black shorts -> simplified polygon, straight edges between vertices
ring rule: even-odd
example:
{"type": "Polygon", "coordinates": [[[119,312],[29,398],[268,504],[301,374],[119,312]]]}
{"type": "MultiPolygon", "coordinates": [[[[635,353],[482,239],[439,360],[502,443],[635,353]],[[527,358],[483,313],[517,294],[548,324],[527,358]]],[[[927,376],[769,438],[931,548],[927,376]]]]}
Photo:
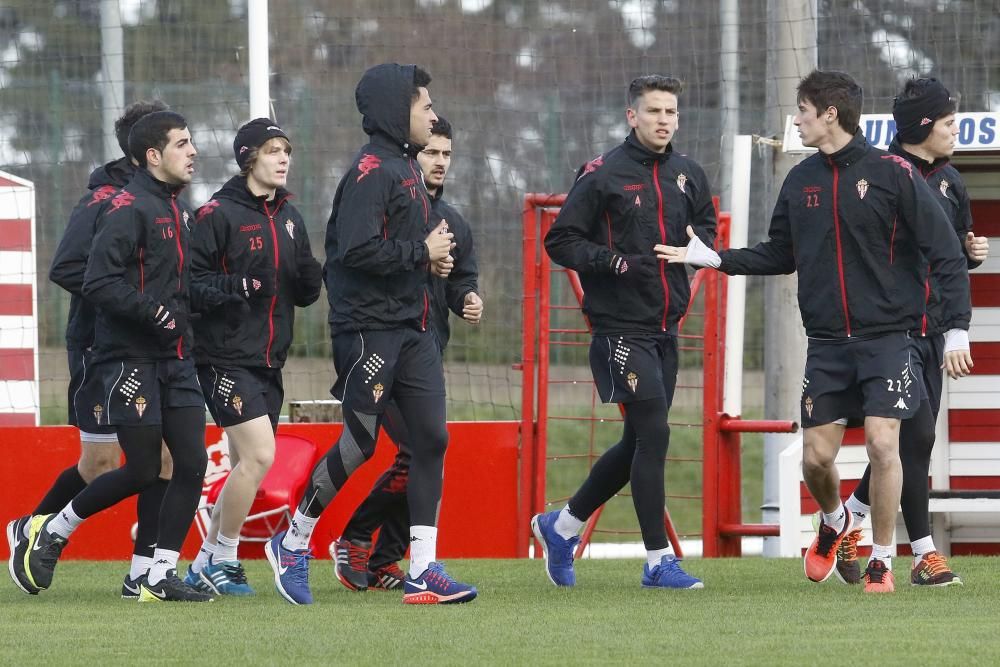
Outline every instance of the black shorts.
{"type": "Polygon", "coordinates": [[[929,400],[934,417],[936,421],[940,408],[944,377],[942,366],[944,362],[944,335],[940,335],[923,337],[919,336],[914,339],[922,365],[923,386],[925,391],[925,397],[929,400]]]}
{"type": "Polygon", "coordinates": [[[116,428],[107,423],[104,404],[106,395],[100,375],[93,370],[91,361],[92,355],[89,350],[67,350],[70,379],[68,389],[68,423],[79,428],[83,434],[110,436],[116,435],[116,428]]]}
{"type": "Polygon", "coordinates": [[[104,412],[107,418],[103,423],[119,426],[141,426],[162,424],[162,408],[204,407],[204,401],[193,360],[170,359],[154,362],[106,361],[94,366],[94,372],[101,378],[104,388],[104,412]]]}
{"type": "Polygon", "coordinates": [[[676,336],[669,333],[656,334],[636,334],[593,337],[590,349],[590,364],[596,386],[602,401],[606,403],[624,403],[661,397],[665,398],[668,406],[672,403],[675,389],[678,369],[678,345],[676,336]]]}
{"type": "Polygon", "coordinates": [[[845,418],[848,426],[861,426],[867,416],[891,418],[903,420],[915,415],[923,398],[922,363],[915,341],[905,331],[870,337],[829,340],[809,338],[801,404],[801,424],[806,428],[832,423],[845,418]]]}
{"type": "Polygon", "coordinates": [[[284,394],[281,370],[277,368],[225,366],[203,364],[197,366],[198,377],[206,404],[216,424],[222,427],[234,426],[267,415],[274,430],[277,426],[283,403],[284,394]]]}
{"type": "Polygon", "coordinates": [[[433,334],[410,329],[384,330],[340,333],[333,336],[333,355],[337,379],[331,390],[332,395],[343,402],[344,407],[365,414],[382,414],[390,398],[400,396],[443,396],[445,392],[442,360],[439,346],[433,334]]]}

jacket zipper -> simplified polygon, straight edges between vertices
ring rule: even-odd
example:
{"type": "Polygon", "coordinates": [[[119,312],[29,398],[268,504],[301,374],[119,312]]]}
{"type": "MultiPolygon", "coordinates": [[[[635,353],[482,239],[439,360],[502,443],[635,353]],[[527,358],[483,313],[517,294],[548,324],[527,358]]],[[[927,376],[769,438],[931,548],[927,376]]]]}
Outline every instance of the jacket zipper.
{"type": "MultiPolygon", "coordinates": [[[[424,306],[421,321],[421,331],[426,331],[426,327],[429,309],[429,302],[426,283],[424,286],[424,306]]],[[[421,190],[421,200],[424,208],[425,218],[425,229],[430,233],[429,224],[429,215],[428,202],[425,193],[421,190]]],[[[408,159],[408,165],[415,180],[420,182],[412,165],[412,159],[408,159]]]]}
{"type": "Polygon", "coordinates": [[[270,350],[272,346],[274,337],[274,330],[273,315],[276,305],[278,293],[278,287],[279,255],[280,257],[277,235],[275,230],[273,214],[276,214],[287,197],[278,201],[272,214],[267,205],[266,201],[263,203],[265,211],[269,221],[272,238],[274,257],[275,283],[272,287],[274,292],[272,296],[268,314],[269,336],[265,352],[265,358],[267,366],[271,368],[270,354],[270,350]]]}
{"type": "Polygon", "coordinates": [[[839,181],[839,170],[836,164],[831,161],[831,165],[833,170],[833,218],[835,229],[838,274],[841,293],[841,299],[844,316],[847,337],[851,337],[852,333],[851,330],[844,272],[839,217],[839,195],[838,191],[839,181]]]}
{"type": "MultiPolygon", "coordinates": [[[[182,280],[184,256],[181,241],[180,218],[180,214],[176,204],[176,194],[171,194],[171,206],[174,212],[175,238],[178,254],[178,292],[182,294],[183,290],[182,280]]],[[[182,351],[183,349],[183,331],[178,339],[176,350],[178,359],[184,359],[182,351]]]]}
{"type": "MultiPolygon", "coordinates": [[[[653,167],[653,183],[657,194],[658,204],[658,221],[662,244],[667,245],[667,238],[664,214],[664,206],[663,197],[658,178],[658,162],[654,162],[653,167]]],[[[670,298],[668,285],[665,273],[665,262],[658,262],[661,281],[664,293],[664,308],[661,323],[661,330],[666,331],[666,325],[670,298]]]]}

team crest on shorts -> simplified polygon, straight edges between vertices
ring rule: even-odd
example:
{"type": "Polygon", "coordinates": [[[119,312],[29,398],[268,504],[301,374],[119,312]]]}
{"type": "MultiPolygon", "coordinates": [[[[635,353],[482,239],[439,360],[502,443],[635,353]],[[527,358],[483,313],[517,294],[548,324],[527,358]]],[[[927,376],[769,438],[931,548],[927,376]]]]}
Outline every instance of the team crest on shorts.
{"type": "Polygon", "coordinates": [[[97,424],[101,424],[101,419],[103,415],[103,406],[100,404],[95,404],[92,410],[95,421],[97,424]]]}
{"type": "Polygon", "coordinates": [[[374,399],[376,403],[379,401],[383,394],[384,388],[381,383],[376,383],[373,387],[372,391],[374,399]]]}
{"type": "Polygon", "coordinates": [[[814,404],[810,396],[806,396],[803,403],[805,409],[808,417],[811,418],[814,404]]]}
{"type": "Polygon", "coordinates": [[[951,184],[946,179],[942,179],[939,185],[940,193],[941,191],[942,196],[947,197],[947,191],[951,184]]]}
{"type": "Polygon", "coordinates": [[[864,199],[864,198],[868,190],[869,183],[864,179],[860,179],[856,184],[856,188],[860,199],[864,199]]]}
{"type": "Polygon", "coordinates": [[[234,395],[231,401],[232,407],[236,411],[238,415],[242,416],[242,409],[243,403],[242,398],[238,395],[234,395]]]}
{"type": "Polygon", "coordinates": [[[294,239],[294,224],[292,220],[288,219],[285,224],[285,228],[290,238],[294,239]]]}
{"type": "Polygon", "coordinates": [[[629,372],[626,377],[627,383],[633,393],[636,391],[638,380],[638,375],[634,372],[629,372]]]}
{"type": "Polygon", "coordinates": [[[687,177],[685,174],[682,173],[678,175],[676,182],[679,189],[682,193],[686,192],[685,188],[687,177]]]}
{"type": "Polygon", "coordinates": [[[142,418],[146,409],[147,405],[147,400],[141,395],[136,398],[134,403],[136,411],[139,417],[142,418]]]}

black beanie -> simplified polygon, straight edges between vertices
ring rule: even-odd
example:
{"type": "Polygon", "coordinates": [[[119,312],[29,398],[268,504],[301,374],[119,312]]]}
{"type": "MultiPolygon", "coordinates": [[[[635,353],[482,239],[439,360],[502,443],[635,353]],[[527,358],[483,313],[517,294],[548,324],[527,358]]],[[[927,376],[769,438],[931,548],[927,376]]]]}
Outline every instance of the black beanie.
{"type": "Polygon", "coordinates": [[[250,121],[238,129],[233,145],[236,161],[241,170],[245,169],[248,158],[252,149],[257,149],[272,138],[279,137],[289,140],[284,131],[273,121],[267,118],[258,118],[250,121]]]}
{"type": "Polygon", "coordinates": [[[949,92],[938,80],[931,78],[927,82],[919,96],[904,99],[898,96],[895,100],[892,113],[897,127],[897,137],[899,142],[914,145],[922,143],[930,134],[936,120],[955,111],[955,103],[949,92]]]}

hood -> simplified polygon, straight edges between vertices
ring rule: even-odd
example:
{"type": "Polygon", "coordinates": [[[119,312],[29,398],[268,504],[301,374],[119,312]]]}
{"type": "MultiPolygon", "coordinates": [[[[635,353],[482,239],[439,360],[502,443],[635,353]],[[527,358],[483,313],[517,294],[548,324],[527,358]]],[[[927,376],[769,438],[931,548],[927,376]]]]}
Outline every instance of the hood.
{"type": "MultiPolygon", "coordinates": [[[[213,195],[212,199],[225,199],[230,200],[255,210],[263,210],[263,202],[266,198],[256,196],[248,189],[246,176],[236,175],[231,178],[213,195]]],[[[281,201],[291,196],[289,192],[283,188],[277,188],[274,201],[281,201]]]]}
{"type": "Polygon", "coordinates": [[[124,187],[132,178],[136,171],[136,168],[129,159],[123,157],[96,168],[90,175],[88,185],[88,189],[95,190],[101,187],[110,185],[119,188],[124,187]]]}
{"type": "Polygon", "coordinates": [[[387,136],[404,149],[411,148],[409,128],[410,110],[415,66],[389,63],[373,67],[366,71],[359,82],[355,92],[357,108],[363,116],[363,129],[369,135],[381,134],[387,136]]]}
{"type": "Polygon", "coordinates": [[[898,135],[894,137],[887,150],[891,153],[905,158],[917,167],[919,171],[923,174],[949,163],[949,157],[939,158],[930,162],[905,150],[899,140],[898,135]]]}

